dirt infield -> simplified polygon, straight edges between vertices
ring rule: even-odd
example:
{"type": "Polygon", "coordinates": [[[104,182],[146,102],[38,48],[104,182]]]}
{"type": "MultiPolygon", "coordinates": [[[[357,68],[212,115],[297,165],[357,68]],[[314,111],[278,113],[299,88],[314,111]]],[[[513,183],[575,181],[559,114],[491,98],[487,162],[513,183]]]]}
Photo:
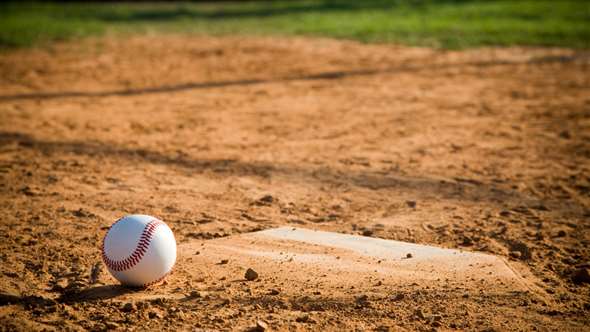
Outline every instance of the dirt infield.
{"type": "Polygon", "coordinates": [[[63,329],[190,329],[241,330],[267,324],[269,329],[447,330],[588,329],[590,313],[590,58],[586,53],[557,49],[507,48],[454,52],[318,39],[175,37],[96,39],[0,54],[0,292],[0,330],[63,329]],[[229,259],[227,276],[189,275],[181,267],[159,288],[138,292],[119,287],[100,263],[99,246],[109,224],[129,212],[158,216],[174,230],[179,245],[287,225],[489,253],[505,258],[517,270],[528,273],[535,290],[500,296],[474,290],[432,287],[422,283],[400,285],[366,284],[331,294],[313,288],[293,293],[298,285],[279,283],[285,275],[260,275],[259,281],[242,281],[246,266],[229,259]]]}

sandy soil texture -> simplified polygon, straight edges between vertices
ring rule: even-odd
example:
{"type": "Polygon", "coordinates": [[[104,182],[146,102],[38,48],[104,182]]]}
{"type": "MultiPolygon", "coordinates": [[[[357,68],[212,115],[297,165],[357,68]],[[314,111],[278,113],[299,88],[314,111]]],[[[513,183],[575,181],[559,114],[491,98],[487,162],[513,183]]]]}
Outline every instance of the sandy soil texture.
{"type": "MultiPolygon", "coordinates": [[[[509,48],[454,52],[318,39],[174,37],[150,36],[127,39],[95,39],[0,54],[0,330],[67,329],[182,329],[245,330],[251,328],[289,330],[558,330],[585,330],[590,324],[590,59],[587,53],[561,49],[509,48]],[[246,264],[229,258],[227,264],[210,268],[216,273],[190,274],[182,268],[188,257],[180,258],[177,271],[159,288],[138,292],[117,286],[100,261],[99,246],[109,224],[128,213],[144,213],[159,217],[172,227],[180,246],[285,225],[497,254],[521,271],[528,271],[537,291],[496,295],[481,291],[415,284],[365,283],[331,292],[287,283],[284,273],[262,274],[254,281],[243,281],[246,264]]],[[[354,275],[344,275],[346,285],[354,284],[354,275]]]]}

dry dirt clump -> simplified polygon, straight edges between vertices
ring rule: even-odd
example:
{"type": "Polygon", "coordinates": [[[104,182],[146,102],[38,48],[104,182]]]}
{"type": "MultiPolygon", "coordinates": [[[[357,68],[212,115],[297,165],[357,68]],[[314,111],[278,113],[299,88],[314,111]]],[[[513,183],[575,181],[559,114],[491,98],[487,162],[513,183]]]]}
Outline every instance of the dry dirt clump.
{"type": "Polygon", "coordinates": [[[454,52],[318,39],[157,37],[96,39],[0,54],[0,330],[162,329],[349,330],[446,329],[477,330],[550,329],[585,330],[590,323],[590,283],[590,60],[586,53],[563,49],[520,48],[488,49],[454,52]],[[470,294],[461,289],[436,289],[405,285],[386,290],[377,283],[333,295],[318,289],[304,289],[297,295],[272,290],[297,288],[268,275],[244,282],[244,271],[215,280],[205,275],[172,274],[158,290],[146,290],[131,302],[125,297],[134,291],[117,286],[100,263],[99,244],[111,222],[130,212],[155,215],[170,225],[180,243],[212,239],[286,225],[370,236],[496,254],[533,275],[540,294],[470,294]]]}

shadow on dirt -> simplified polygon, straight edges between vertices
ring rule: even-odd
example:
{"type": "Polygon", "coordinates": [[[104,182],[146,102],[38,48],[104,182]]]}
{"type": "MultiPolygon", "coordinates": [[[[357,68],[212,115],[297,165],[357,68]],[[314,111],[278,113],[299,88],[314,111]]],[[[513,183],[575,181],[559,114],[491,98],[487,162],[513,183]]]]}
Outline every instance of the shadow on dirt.
{"type": "Polygon", "coordinates": [[[111,299],[121,295],[132,293],[139,291],[136,289],[130,288],[119,285],[106,285],[104,286],[97,286],[75,291],[71,292],[64,293],[58,300],[59,302],[68,303],[74,303],[91,301],[111,299]]]}
{"type": "Polygon", "coordinates": [[[78,290],[66,292],[56,299],[49,298],[44,296],[32,295],[22,296],[18,294],[0,293],[0,306],[15,304],[21,304],[27,307],[44,307],[56,305],[58,303],[72,303],[110,299],[122,295],[138,291],[137,289],[129,288],[119,285],[107,285],[105,286],[99,286],[78,290]]]}
{"type": "Polygon", "coordinates": [[[23,296],[16,294],[0,293],[0,307],[6,305],[21,304],[27,307],[38,307],[55,305],[57,301],[41,296],[35,295],[31,295],[23,296]]]}
{"type": "Polygon", "coordinates": [[[538,204],[538,201],[527,198],[516,192],[502,190],[491,185],[468,179],[443,179],[412,177],[393,172],[375,171],[370,170],[364,171],[335,169],[327,167],[316,167],[312,168],[289,164],[279,164],[264,162],[247,162],[234,159],[194,159],[184,155],[169,155],[161,152],[137,148],[128,148],[99,142],[67,141],[42,141],[21,133],[0,132],[0,146],[11,144],[17,144],[23,148],[33,149],[49,155],[56,153],[69,153],[94,158],[116,158],[125,159],[129,162],[157,164],[176,167],[181,171],[192,173],[214,172],[226,175],[263,177],[280,176],[288,180],[299,181],[303,179],[306,183],[327,186],[334,190],[346,190],[349,186],[354,186],[374,190],[392,190],[399,191],[419,197],[433,197],[455,200],[466,200],[474,202],[492,202],[500,205],[507,201],[524,204],[538,204]]]}
{"type": "Polygon", "coordinates": [[[178,92],[198,89],[219,88],[233,86],[244,86],[269,83],[276,83],[298,81],[331,80],[335,80],[349,77],[366,76],[385,74],[423,72],[429,73],[435,70],[442,70],[454,68],[500,66],[530,64],[559,63],[566,63],[589,57],[585,55],[574,55],[572,56],[545,56],[523,61],[508,61],[500,60],[464,62],[460,63],[423,65],[414,65],[408,64],[390,68],[339,71],[335,71],[304,75],[262,79],[251,79],[186,83],[175,85],[119,90],[93,92],[75,91],[51,92],[40,92],[4,95],[0,95],[0,101],[7,101],[29,99],[54,99],[76,97],[99,97],[122,96],[132,96],[148,94],[167,93],[178,92]]]}

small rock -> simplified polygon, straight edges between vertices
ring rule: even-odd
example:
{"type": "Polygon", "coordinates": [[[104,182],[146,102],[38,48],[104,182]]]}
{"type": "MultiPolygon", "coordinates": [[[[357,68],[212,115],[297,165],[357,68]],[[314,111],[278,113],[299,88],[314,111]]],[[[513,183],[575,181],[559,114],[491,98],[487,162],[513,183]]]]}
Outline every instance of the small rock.
{"type": "Polygon", "coordinates": [[[230,261],[228,259],[224,259],[222,260],[221,260],[219,264],[222,265],[226,264],[230,261]]]}
{"type": "Polygon", "coordinates": [[[407,206],[411,208],[416,208],[417,203],[414,201],[406,201],[407,206]]]}
{"type": "Polygon", "coordinates": [[[102,265],[100,262],[96,262],[91,269],[90,277],[89,280],[90,284],[94,284],[97,282],[102,271],[102,265]]]}
{"type": "Polygon", "coordinates": [[[407,257],[408,259],[413,257],[414,256],[410,253],[407,253],[406,255],[406,259],[407,257]]]}
{"type": "Polygon", "coordinates": [[[53,286],[53,290],[59,291],[63,291],[64,290],[68,287],[69,283],[69,280],[65,278],[61,278],[55,282],[55,285],[53,286]]]}
{"type": "Polygon", "coordinates": [[[105,325],[106,328],[110,330],[118,329],[121,326],[117,323],[113,322],[106,322],[105,325]]]}
{"type": "Polygon", "coordinates": [[[79,210],[73,210],[72,213],[75,217],[82,218],[89,218],[96,217],[96,215],[91,212],[86,210],[82,208],[77,209],[79,210]]]}
{"type": "Polygon", "coordinates": [[[261,202],[272,203],[274,200],[273,196],[270,195],[266,195],[260,198],[260,200],[261,202]]]}
{"type": "Polygon", "coordinates": [[[463,240],[462,245],[466,246],[470,246],[473,245],[473,240],[469,237],[464,237],[463,240]]]}
{"type": "Polygon", "coordinates": [[[510,254],[510,256],[516,259],[520,259],[522,255],[523,254],[519,251],[512,251],[508,254],[510,254]]]}
{"type": "Polygon", "coordinates": [[[27,196],[35,196],[40,194],[40,191],[36,189],[35,189],[28,186],[22,187],[24,188],[19,189],[19,193],[20,192],[27,196]]]}
{"type": "Polygon", "coordinates": [[[569,131],[565,130],[559,133],[559,137],[566,139],[570,139],[571,137],[571,135],[569,131]]]}
{"type": "Polygon", "coordinates": [[[254,202],[255,205],[264,206],[268,206],[272,204],[275,200],[276,199],[272,196],[270,195],[266,195],[256,200],[258,201],[254,202]]]}
{"type": "Polygon", "coordinates": [[[375,233],[373,231],[369,229],[365,229],[362,233],[363,236],[371,236],[375,233]]]}
{"type": "Polygon", "coordinates": [[[340,215],[333,213],[331,213],[327,215],[328,219],[333,220],[335,220],[339,218],[340,216],[340,215]]]}
{"type": "Polygon", "coordinates": [[[252,329],[252,331],[261,332],[267,331],[268,329],[268,324],[265,322],[261,320],[257,320],[256,322],[256,326],[252,329]]]}
{"type": "Polygon", "coordinates": [[[368,306],[369,302],[368,297],[366,294],[360,295],[362,296],[357,297],[355,301],[358,306],[363,307],[368,306]]]}
{"type": "Polygon", "coordinates": [[[84,209],[80,208],[77,210],[73,210],[72,213],[74,216],[79,217],[86,217],[86,213],[84,209]]]}
{"type": "Polygon", "coordinates": [[[427,318],[426,317],[426,316],[422,310],[421,309],[417,309],[415,312],[415,314],[418,318],[423,319],[427,318]]]}
{"type": "Polygon", "coordinates": [[[156,311],[151,311],[148,313],[148,317],[151,319],[161,319],[163,317],[162,314],[156,311]]]}
{"type": "Polygon", "coordinates": [[[581,268],[577,270],[576,270],[573,276],[572,280],[577,284],[590,283],[590,269],[588,268],[581,268]]]}
{"type": "Polygon", "coordinates": [[[194,290],[190,292],[189,297],[192,298],[200,298],[202,297],[202,293],[201,292],[197,290],[194,290]]]}
{"type": "Polygon", "coordinates": [[[400,300],[404,299],[405,295],[403,293],[400,293],[396,294],[396,295],[392,297],[392,300],[396,301],[400,301],[400,300]]]}
{"type": "Polygon", "coordinates": [[[64,290],[64,295],[73,296],[74,296],[79,293],[85,288],[86,288],[86,284],[84,281],[80,280],[74,280],[67,284],[69,285],[64,290]]]}
{"type": "Polygon", "coordinates": [[[565,231],[564,230],[560,230],[559,232],[558,230],[557,237],[565,237],[567,235],[565,231]]]}
{"type": "Polygon", "coordinates": [[[175,315],[177,319],[184,320],[186,319],[186,316],[183,311],[179,310],[180,311],[175,312],[175,315]]]}
{"type": "Polygon", "coordinates": [[[65,304],[64,303],[62,307],[64,315],[70,319],[75,320],[84,319],[82,318],[81,318],[80,314],[76,312],[76,310],[70,306],[65,304]]]}
{"type": "Polygon", "coordinates": [[[576,262],[575,259],[574,259],[570,257],[566,257],[562,259],[562,262],[568,265],[575,265],[576,262]]]}
{"type": "Polygon", "coordinates": [[[131,302],[127,302],[129,303],[126,303],[121,307],[121,311],[126,312],[135,312],[137,310],[137,306],[133,303],[131,302]]]}
{"type": "Polygon", "coordinates": [[[549,211],[549,209],[544,205],[541,204],[533,206],[531,208],[536,210],[543,211],[549,211]]]}
{"type": "Polygon", "coordinates": [[[271,295],[277,295],[281,292],[279,290],[275,289],[271,289],[269,293],[271,295]]]}
{"type": "Polygon", "coordinates": [[[146,310],[147,309],[151,306],[150,302],[144,301],[142,301],[137,303],[137,308],[142,310],[146,310]]]}
{"type": "Polygon", "coordinates": [[[526,260],[532,258],[532,254],[531,252],[532,250],[524,243],[517,241],[515,241],[510,244],[510,248],[508,249],[512,252],[513,251],[519,251],[521,254],[521,259],[526,260]]]}
{"type": "Polygon", "coordinates": [[[304,315],[296,318],[296,322],[303,323],[315,323],[315,321],[308,315],[304,315]]]}
{"type": "Polygon", "coordinates": [[[251,281],[256,280],[259,276],[257,272],[250,268],[248,268],[245,274],[245,279],[249,281],[251,281]]]}

